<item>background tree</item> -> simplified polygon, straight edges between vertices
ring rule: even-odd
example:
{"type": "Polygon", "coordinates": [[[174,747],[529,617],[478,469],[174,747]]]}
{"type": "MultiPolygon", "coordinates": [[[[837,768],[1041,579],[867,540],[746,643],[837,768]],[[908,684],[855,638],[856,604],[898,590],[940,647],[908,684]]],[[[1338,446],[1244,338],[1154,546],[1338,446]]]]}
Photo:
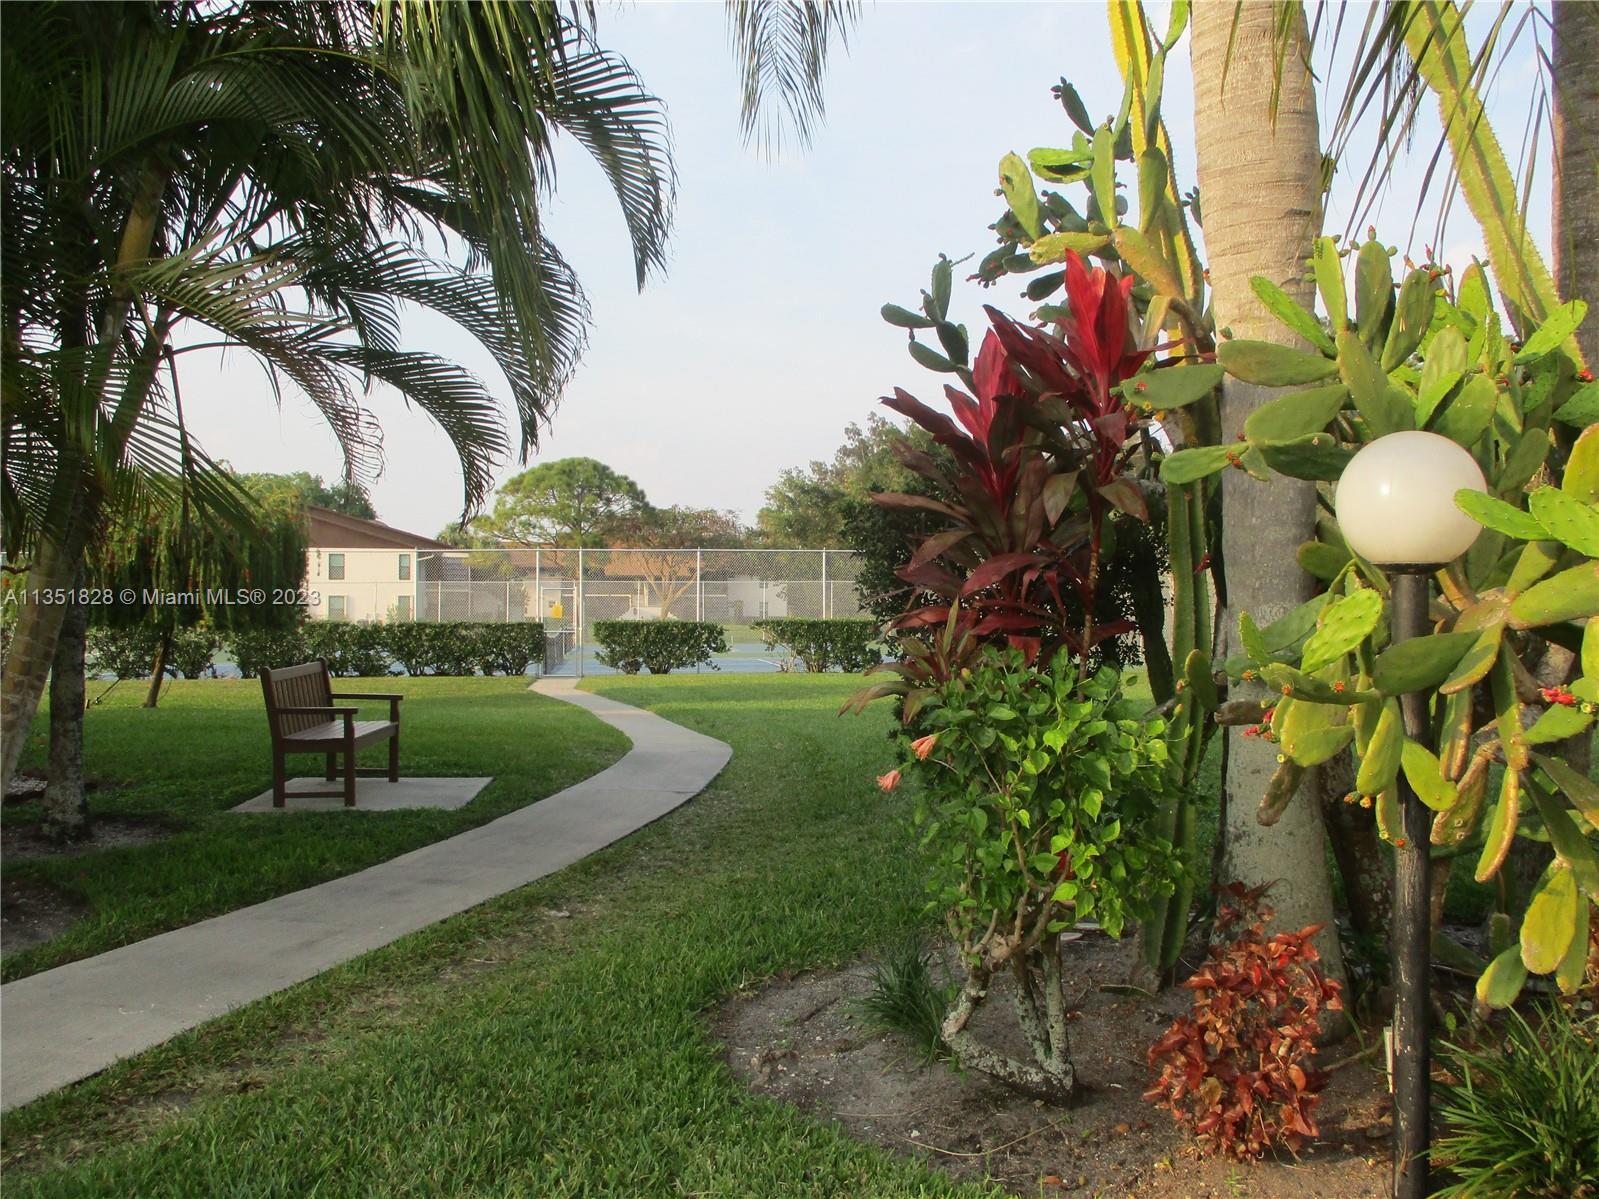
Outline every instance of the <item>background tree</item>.
{"type": "Polygon", "coordinates": [[[304,471],[284,473],[246,473],[239,476],[240,484],[263,504],[272,507],[283,505],[301,508],[316,506],[364,519],[377,521],[378,517],[366,485],[355,479],[337,480],[329,484],[319,475],[304,471]]]}
{"type": "Polygon", "coordinates": [[[766,493],[766,503],[756,516],[760,540],[771,546],[789,548],[830,548],[844,545],[846,526],[861,505],[868,505],[872,491],[903,491],[916,477],[897,458],[894,445],[909,436],[911,443],[924,450],[933,443],[924,431],[913,428],[908,432],[874,412],[863,425],[852,422],[846,429],[843,442],[830,461],[813,460],[807,467],[785,469],[766,493]]]}
{"type": "Polygon", "coordinates": [[[486,537],[496,544],[522,546],[597,547],[611,543],[618,528],[641,517],[650,507],[643,491],[632,479],[591,458],[575,457],[543,463],[508,479],[500,488],[490,512],[470,522],[464,531],[468,537],[486,537]]]}
{"type": "Polygon", "coordinates": [[[734,512],[676,506],[662,509],[648,508],[612,527],[611,544],[616,547],[606,558],[605,574],[619,578],[643,578],[650,604],[663,617],[673,615],[671,606],[689,595],[699,574],[694,550],[740,548],[748,544],[748,533],[734,512]]]}

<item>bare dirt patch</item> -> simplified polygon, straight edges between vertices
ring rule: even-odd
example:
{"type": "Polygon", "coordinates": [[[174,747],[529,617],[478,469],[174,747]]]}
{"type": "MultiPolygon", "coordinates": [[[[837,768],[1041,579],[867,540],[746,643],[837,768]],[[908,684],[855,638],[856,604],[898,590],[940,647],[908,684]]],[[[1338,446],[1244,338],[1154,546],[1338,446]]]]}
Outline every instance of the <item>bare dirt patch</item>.
{"type": "MultiPolygon", "coordinates": [[[[37,946],[60,935],[88,912],[85,903],[49,885],[7,872],[0,884],[0,953],[10,954],[37,946]]],[[[62,846],[41,836],[36,825],[9,818],[0,829],[0,858],[8,867],[25,861],[59,857],[76,857],[109,849],[151,843],[172,835],[173,829],[155,821],[116,817],[95,817],[89,837],[62,846]]]]}
{"type": "Polygon", "coordinates": [[[7,876],[0,882],[0,953],[12,953],[39,945],[61,934],[85,914],[87,908],[83,903],[49,886],[28,880],[7,876]]]}
{"type": "MultiPolygon", "coordinates": [[[[713,1023],[732,1071],[753,1090],[839,1124],[856,1139],[914,1156],[963,1180],[990,1180],[1017,1195],[1148,1196],[1160,1199],[1364,1199],[1389,1193],[1389,1102],[1382,1076],[1364,1060],[1338,1068],[1315,1113],[1321,1137],[1304,1145],[1298,1160],[1288,1155],[1254,1165],[1200,1159],[1167,1113],[1140,1099],[1152,1076],[1145,1062],[1146,1047],[1189,1002],[1189,993],[1178,988],[1156,997],[1100,989],[1126,980],[1133,948],[1092,936],[1068,946],[1066,962],[1078,1007],[1072,1023],[1072,1053],[1085,1093],[1070,1109],[1022,1097],[980,1074],[960,1075],[944,1064],[924,1065],[907,1040],[875,1031],[855,1007],[870,988],[869,965],[778,979],[762,990],[733,997],[716,1012],[713,1023]]],[[[1003,1043],[1006,998],[996,995],[980,1033],[1003,1043]]],[[[1323,1062],[1335,1062],[1360,1050],[1351,1040],[1326,1050],[1323,1062]]]]}
{"type": "Polygon", "coordinates": [[[14,862],[59,856],[74,857],[106,850],[152,843],[172,835],[174,830],[168,826],[151,820],[120,817],[100,816],[93,818],[88,837],[63,845],[40,836],[35,825],[8,821],[0,830],[0,853],[6,861],[14,862]]]}

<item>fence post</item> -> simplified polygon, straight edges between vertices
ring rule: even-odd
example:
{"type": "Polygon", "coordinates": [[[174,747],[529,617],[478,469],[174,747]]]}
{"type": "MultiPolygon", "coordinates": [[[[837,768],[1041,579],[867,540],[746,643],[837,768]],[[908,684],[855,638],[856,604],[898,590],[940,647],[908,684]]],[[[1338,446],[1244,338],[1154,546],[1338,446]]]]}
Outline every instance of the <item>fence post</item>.
{"type": "Polygon", "coordinates": [[[573,608],[575,657],[574,672],[577,677],[583,677],[583,649],[585,641],[584,560],[584,550],[580,545],[577,556],[577,566],[573,608]]]}
{"type": "Polygon", "coordinates": [[[702,564],[702,550],[696,548],[695,579],[696,601],[696,621],[704,622],[704,602],[702,564]]]}
{"type": "Polygon", "coordinates": [[[534,591],[535,595],[534,606],[535,618],[542,622],[544,618],[541,581],[541,551],[535,548],[535,586],[534,591]]]}
{"type": "Polygon", "coordinates": [[[821,583],[822,587],[821,606],[821,616],[824,620],[828,617],[829,599],[829,592],[827,562],[827,551],[824,547],[821,551],[821,583]]]}

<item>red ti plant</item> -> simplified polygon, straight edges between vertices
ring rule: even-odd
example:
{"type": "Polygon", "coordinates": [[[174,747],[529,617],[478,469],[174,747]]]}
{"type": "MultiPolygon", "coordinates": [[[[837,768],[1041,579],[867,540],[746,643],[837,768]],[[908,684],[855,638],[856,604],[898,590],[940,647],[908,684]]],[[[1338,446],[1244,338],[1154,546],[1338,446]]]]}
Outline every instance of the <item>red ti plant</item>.
{"type": "Polygon", "coordinates": [[[1129,298],[1132,282],[1069,253],[1066,264],[1068,314],[1054,330],[1022,324],[987,306],[990,323],[971,376],[975,396],[948,385],[945,390],[954,420],[898,388],[881,402],[925,428],[952,455],[952,470],[906,444],[898,451],[904,464],[933,481],[944,499],[898,493],[875,494],[878,504],[933,513],[949,526],[925,537],[899,575],[912,589],[909,607],[890,625],[903,635],[904,659],[882,667],[899,678],[869,688],[853,701],[857,706],[884,695],[905,694],[904,719],[911,720],[920,708],[920,693],[955,674],[985,643],[1003,642],[1022,651],[1030,661],[1065,649],[1084,661],[1101,641],[1133,630],[1130,621],[1094,623],[1105,519],[1113,508],[1143,521],[1149,517],[1142,493],[1126,468],[1149,422],[1120,393],[1154,351],[1136,347],[1129,298]]]}

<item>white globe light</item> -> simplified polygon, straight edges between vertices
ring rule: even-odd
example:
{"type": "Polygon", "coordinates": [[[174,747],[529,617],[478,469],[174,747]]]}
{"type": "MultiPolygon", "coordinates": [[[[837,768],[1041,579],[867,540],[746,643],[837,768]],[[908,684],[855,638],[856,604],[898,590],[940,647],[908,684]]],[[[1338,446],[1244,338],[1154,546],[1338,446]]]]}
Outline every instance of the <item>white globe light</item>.
{"type": "Polygon", "coordinates": [[[1335,507],[1339,526],[1352,550],[1378,566],[1442,566],[1467,550],[1481,531],[1481,526],[1454,504],[1454,495],[1461,489],[1487,491],[1479,465],[1463,447],[1443,436],[1419,430],[1384,435],[1363,447],[1346,466],[1336,488],[1335,507]]]}

